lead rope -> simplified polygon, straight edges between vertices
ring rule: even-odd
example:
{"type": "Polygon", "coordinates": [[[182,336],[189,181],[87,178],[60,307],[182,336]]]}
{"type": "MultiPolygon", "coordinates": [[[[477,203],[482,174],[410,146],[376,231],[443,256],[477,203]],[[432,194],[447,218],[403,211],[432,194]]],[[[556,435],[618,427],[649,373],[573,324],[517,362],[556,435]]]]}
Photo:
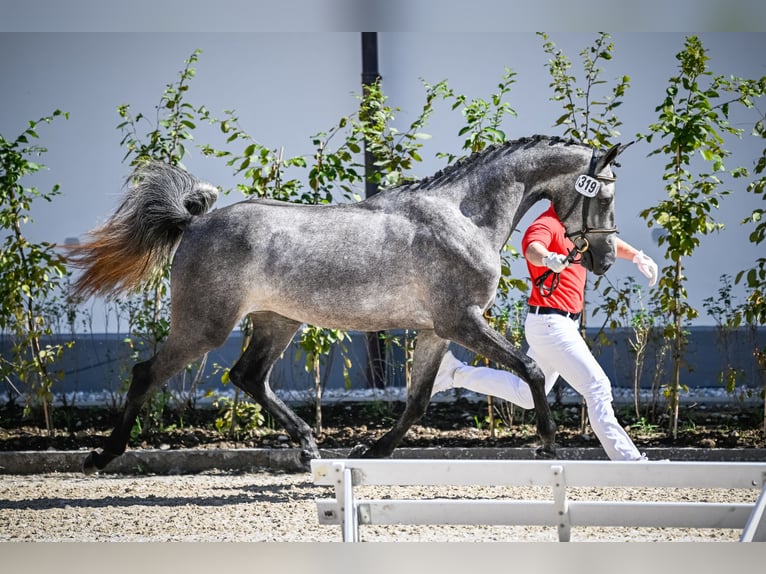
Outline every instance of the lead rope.
{"type": "MultiPolygon", "coordinates": [[[[560,273],[557,273],[550,269],[549,269],[535,279],[534,285],[539,291],[542,297],[547,298],[551,296],[558,287],[560,282],[560,273]],[[546,286],[545,283],[549,276],[552,276],[550,286],[546,286]]],[[[570,264],[574,262],[578,255],[584,251],[580,251],[575,245],[569,252],[566,259],[570,264]]]]}

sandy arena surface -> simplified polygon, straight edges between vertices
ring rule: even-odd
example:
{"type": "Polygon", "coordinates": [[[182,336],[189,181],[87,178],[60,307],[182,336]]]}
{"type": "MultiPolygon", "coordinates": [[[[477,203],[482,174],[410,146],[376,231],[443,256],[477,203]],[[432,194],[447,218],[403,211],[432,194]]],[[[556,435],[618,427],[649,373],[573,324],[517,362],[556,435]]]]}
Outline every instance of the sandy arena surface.
{"type": "MultiPolygon", "coordinates": [[[[308,473],[257,472],[249,473],[207,472],[202,474],[167,476],[83,475],[77,474],[7,475],[0,477],[0,541],[41,542],[310,542],[341,541],[341,527],[318,525],[315,499],[335,496],[331,488],[314,486],[308,473]]],[[[472,542],[519,541],[556,542],[557,534],[553,527],[489,526],[364,526],[360,527],[362,541],[472,542]]],[[[729,529],[685,529],[572,527],[572,541],[737,541],[741,532],[729,529]]],[[[360,497],[416,497],[533,498],[550,499],[550,489],[506,487],[362,487],[357,490],[360,497]]],[[[632,488],[610,493],[626,500],[698,500],[714,502],[753,502],[758,497],[755,490],[704,490],[692,489],[656,491],[632,488]]],[[[568,489],[571,500],[599,497],[594,489],[568,489]]]]}

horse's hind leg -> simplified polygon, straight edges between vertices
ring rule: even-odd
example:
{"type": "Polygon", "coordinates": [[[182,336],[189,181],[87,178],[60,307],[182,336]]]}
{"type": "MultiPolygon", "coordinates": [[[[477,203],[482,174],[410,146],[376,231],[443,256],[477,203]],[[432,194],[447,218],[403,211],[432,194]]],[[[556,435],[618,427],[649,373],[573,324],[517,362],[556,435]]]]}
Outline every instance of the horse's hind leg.
{"type": "Polygon", "coordinates": [[[300,323],[270,312],[252,314],[252,337],[242,356],[230,372],[230,379],[239,387],[247,392],[274,416],[278,419],[290,436],[301,444],[300,462],[308,468],[311,459],[319,458],[319,451],[309,425],[299,417],[280,399],[275,394],[269,386],[268,378],[274,364],[290,343],[300,323]]]}
{"type": "Polygon", "coordinates": [[[390,456],[401,441],[411,426],[424,415],[430,401],[432,386],[441,361],[449,345],[449,341],[438,337],[433,331],[427,330],[418,331],[414,357],[412,378],[404,411],[391,429],[369,448],[364,445],[357,445],[351,452],[350,456],[355,457],[378,458],[390,456]]]}
{"type": "Polygon", "coordinates": [[[555,447],[554,443],[556,428],[545,392],[545,377],[535,362],[525,354],[516,349],[501,335],[489,326],[478,308],[474,308],[454,326],[448,328],[448,335],[451,340],[467,348],[488,358],[492,361],[509,368],[529,384],[535,407],[537,429],[543,445],[537,452],[538,456],[549,458],[555,457],[555,447]]]}
{"type": "Polygon", "coordinates": [[[215,339],[194,338],[191,330],[174,329],[158,353],[149,360],[135,364],[132,371],[132,379],[126,398],[126,403],[120,418],[109,437],[105,441],[101,450],[90,452],[83,464],[83,470],[87,475],[102,469],[110,462],[124,453],[133,427],[143,405],[153,390],[187,365],[211,349],[223,343],[229,331],[224,331],[215,339]]]}

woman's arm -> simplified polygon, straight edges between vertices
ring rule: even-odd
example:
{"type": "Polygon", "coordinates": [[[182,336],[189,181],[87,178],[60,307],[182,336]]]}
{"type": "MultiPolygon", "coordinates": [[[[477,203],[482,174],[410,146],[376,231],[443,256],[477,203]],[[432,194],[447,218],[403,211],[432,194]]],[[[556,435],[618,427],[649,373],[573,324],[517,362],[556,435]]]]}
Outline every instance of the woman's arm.
{"type": "Polygon", "coordinates": [[[616,257],[622,259],[633,261],[634,258],[640,251],[622,239],[618,237],[615,238],[616,252],[616,257]]]}
{"type": "Polygon", "coordinates": [[[616,255],[617,258],[628,260],[636,264],[640,272],[649,279],[649,287],[653,286],[656,282],[658,278],[658,267],[654,261],[648,256],[625,241],[618,237],[615,239],[616,255]]]}

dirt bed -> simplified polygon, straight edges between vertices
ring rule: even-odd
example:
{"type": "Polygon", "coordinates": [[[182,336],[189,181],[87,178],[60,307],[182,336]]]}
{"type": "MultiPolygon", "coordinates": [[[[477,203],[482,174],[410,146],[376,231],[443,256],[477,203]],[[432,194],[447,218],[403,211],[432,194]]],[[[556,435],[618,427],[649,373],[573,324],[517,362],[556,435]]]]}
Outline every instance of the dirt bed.
{"type": "MultiPolygon", "coordinates": [[[[213,472],[193,475],[161,476],[102,475],[87,477],[79,474],[7,475],[0,480],[0,541],[45,542],[155,542],[173,541],[202,542],[316,542],[341,540],[340,527],[318,525],[315,499],[335,496],[331,488],[314,486],[308,473],[278,473],[274,472],[232,473],[213,472]]],[[[552,542],[557,540],[556,529],[551,527],[430,526],[361,526],[362,541],[529,541],[552,542]]],[[[740,533],[729,529],[588,528],[574,527],[571,541],[737,541],[740,533]]],[[[395,492],[379,487],[363,487],[358,494],[363,497],[481,497],[550,498],[550,489],[483,487],[399,487],[395,492]]],[[[754,502],[756,491],[683,489],[668,492],[663,499],[719,502],[754,502]]],[[[627,489],[616,494],[626,500],[658,500],[661,496],[649,489],[627,489]]],[[[594,489],[571,489],[571,499],[591,499],[599,495],[594,489]]]]}
{"type": "MultiPolygon", "coordinates": [[[[762,406],[684,404],[680,417],[683,423],[674,439],[668,431],[667,420],[661,425],[635,419],[628,407],[620,407],[620,418],[638,448],[766,448],[762,406]]],[[[461,400],[432,403],[419,423],[412,426],[398,446],[416,448],[438,447],[533,448],[539,441],[532,411],[515,410],[515,418],[497,417],[494,431],[487,423],[488,403],[461,400]]],[[[100,408],[57,408],[52,433],[24,417],[21,408],[0,407],[0,451],[82,450],[101,447],[119,413],[100,408]]],[[[299,446],[277,425],[271,424],[251,430],[240,429],[235,438],[224,434],[215,428],[216,410],[200,409],[186,414],[181,425],[177,413],[167,412],[162,425],[143,423],[143,432],[130,439],[129,448],[197,449],[210,448],[282,448],[299,446]]],[[[378,403],[329,404],[323,407],[323,430],[316,438],[321,449],[351,448],[360,443],[371,443],[387,432],[401,413],[405,403],[398,402],[378,403]]],[[[559,447],[598,447],[599,443],[588,426],[581,428],[582,413],[579,404],[553,408],[554,418],[558,426],[556,440],[559,447]]],[[[313,426],[314,422],[312,408],[296,408],[296,412],[313,426]]]]}

